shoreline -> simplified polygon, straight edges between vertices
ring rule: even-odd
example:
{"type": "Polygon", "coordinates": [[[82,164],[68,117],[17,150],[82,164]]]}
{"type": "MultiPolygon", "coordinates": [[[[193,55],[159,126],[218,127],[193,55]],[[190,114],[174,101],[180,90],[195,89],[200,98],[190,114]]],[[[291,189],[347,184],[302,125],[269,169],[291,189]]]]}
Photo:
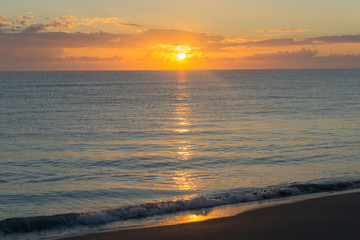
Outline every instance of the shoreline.
{"type": "Polygon", "coordinates": [[[280,201],[273,204],[252,208],[234,216],[209,219],[209,220],[186,223],[182,223],[174,225],[154,226],[139,228],[121,229],[95,232],[76,235],[71,235],[53,238],[59,240],[69,240],[102,239],[107,240],[120,239],[124,240],[129,239],[170,239],[174,240],[181,239],[360,239],[360,192],[358,189],[349,191],[328,193],[324,196],[305,198],[301,200],[280,201]]]}

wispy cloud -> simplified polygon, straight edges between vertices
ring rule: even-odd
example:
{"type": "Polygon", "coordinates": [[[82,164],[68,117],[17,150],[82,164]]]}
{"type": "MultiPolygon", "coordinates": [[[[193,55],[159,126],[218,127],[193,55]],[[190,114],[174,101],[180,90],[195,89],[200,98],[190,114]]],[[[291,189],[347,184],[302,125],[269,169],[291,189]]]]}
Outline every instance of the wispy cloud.
{"type": "Polygon", "coordinates": [[[118,56],[114,55],[116,56],[108,57],[90,57],[86,56],[76,57],[65,57],[55,58],[51,60],[60,61],[77,61],[86,62],[109,61],[117,61],[122,60],[122,57],[118,56]]]}
{"type": "Polygon", "coordinates": [[[9,21],[9,18],[8,17],[0,16],[0,21],[9,21]]]}
{"type": "Polygon", "coordinates": [[[82,18],[80,22],[78,23],[81,25],[91,25],[95,23],[104,23],[113,24],[118,26],[135,27],[142,27],[142,25],[133,23],[128,23],[127,21],[119,19],[118,17],[99,17],[95,18],[82,18]]]}
{"type": "Polygon", "coordinates": [[[340,36],[322,36],[318,37],[300,38],[273,38],[262,40],[253,40],[242,42],[218,42],[213,44],[213,49],[220,49],[232,47],[246,46],[247,47],[274,47],[297,46],[312,46],[328,44],[352,43],[360,43],[360,35],[344,35],[340,36]]]}
{"type": "Polygon", "coordinates": [[[356,34],[358,35],[350,35],[332,36],[324,36],[307,38],[307,40],[312,42],[313,44],[330,43],[360,43],[360,34],[356,34]]]}
{"type": "Polygon", "coordinates": [[[217,35],[172,29],[154,29],[146,30],[136,34],[119,34],[102,32],[90,33],[82,33],[78,32],[74,33],[68,32],[39,32],[42,30],[53,28],[63,29],[72,27],[71,26],[53,23],[47,25],[43,24],[29,26],[25,31],[14,33],[4,32],[0,33],[0,48],[3,47],[8,49],[29,48],[82,48],[86,47],[91,48],[143,48],[145,49],[151,46],[162,45],[171,45],[175,46],[182,45],[188,45],[198,49],[205,49],[210,43],[223,41],[224,37],[217,35]]]}
{"type": "Polygon", "coordinates": [[[53,21],[53,22],[46,24],[41,23],[39,24],[32,24],[24,29],[23,32],[28,33],[44,31],[49,30],[68,31],[77,25],[72,22],[68,22],[70,21],[65,22],[57,21],[53,21]]]}
{"type": "Polygon", "coordinates": [[[110,24],[121,27],[132,27],[139,28],[143,25],[128,22],[117,17],[107,17],[87,18],[83,18],[79,19],[72,15],[68,15],[60,17],[52,16],[46,17],[44,22],[37,22],[34,20],[32,15],[25,15],[23,16],[16,16],[10,17],[0,16],[0,31],[5,32],[28,32],[61,31],[69,31],[78,26],[96,26],[96,24],[110,24]]]}
{"type": "Polygon", "coordinates": [[[272,60],[293,61],[291,60],[301,61],[310,59],[318,55],[320,53],[316,50],[303,49],[296,51],[279,51],[275,53],[265,54],[255,54],[250,56],[246,56],[241,59],[248,60],[259,61],[268,60],[272,60]]]}
{"type": "Polygon", "coordinates": [[[295,32],[307,32],[312,30],[304,29],[273,29],[271,30],[259,30],[256,32],[261,33],[280,33],[295,32]]]}
{"type": "Polygon", "coordinates": [[[26,15],[24,16],[15,16],[12,18],[19,19],[30,19],[34,17],[32,16],[26,15]]]}
{"type": "Polygon", "coordinates": [[[295,51],[278,51],[273,53],[263,54],[255,54],[247,56],[236,58],[225,58],[215,59],[218,61],[224,61],[235,64],[237,63],[241,66],[242,65],[246,65],[246,63],[250,63],[250,66],[258,66],[256,65],[251,65],[251,63],[257,63],[261,62],[260,66],[272,68],[358,68],[360,65],[360,55],[352,54],[333,54],[322,56],[319,55],[319,51],[314,49],[303,49],[295,51]]]}

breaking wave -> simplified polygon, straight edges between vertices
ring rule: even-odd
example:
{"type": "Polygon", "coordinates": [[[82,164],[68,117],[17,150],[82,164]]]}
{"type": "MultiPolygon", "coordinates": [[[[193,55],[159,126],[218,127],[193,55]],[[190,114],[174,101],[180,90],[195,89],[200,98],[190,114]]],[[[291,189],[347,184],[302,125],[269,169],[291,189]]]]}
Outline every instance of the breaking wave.
{"type": "Polygon", "coordinates": [[[167,201],[161,202],[133,205],[99,211],[89,211],[81,213],[75,213],[61,214],[50,216],[44,216],[11,218],[0,221],[0,235],[6,235],[12,233],[22,233],[60,228],[70,227],[84,225],[94,225],[130,219],[143,218],[150,216],[172,213],[189,210],[194,210],[230,204],[250,202],[280,198],[305,194],[333,191],[340,191],[360,187],[360,180],[354,181],[344,181],[329,183],[307,183],[301,184],[296,183],[286,186],[270,187],[266,189],[247,190],[246,192],[222,194],[221,196],[209,197],[201,196],[188,200],[167,201]]]}

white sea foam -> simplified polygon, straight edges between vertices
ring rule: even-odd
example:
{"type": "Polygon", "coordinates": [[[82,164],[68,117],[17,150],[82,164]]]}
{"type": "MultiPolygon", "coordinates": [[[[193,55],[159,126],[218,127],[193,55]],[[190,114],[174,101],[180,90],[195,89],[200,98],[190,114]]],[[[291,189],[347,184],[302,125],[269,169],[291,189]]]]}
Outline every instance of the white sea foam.
{"type": "Polygon", "coordinates": [[[89,211],[82,213],[63,214],[50,216],[43,216],[23,218],[13,218],[0,221],[0,233],[4,236],[13,233],[18,233],[38,231],[50,229],[58,229],[78,226],[95,225],[99,225],[117,221],[122,221],[132,219],[138,219],[158,215],[180,212],[180,211],[195,210],[230,204],[250,202],[294,196],[304,194],[329,191],[336,191],[360,187],[360,180],[342,181],[329,183],[317,184],[312,183],[294,184],[287,186],[270,187],[266,189],[260,189],[239,193],[234,193],[222,194],[222,196],[212,197],[201,196],[186,200],[168,201],[133,205],[99,211],[89,211]]]}

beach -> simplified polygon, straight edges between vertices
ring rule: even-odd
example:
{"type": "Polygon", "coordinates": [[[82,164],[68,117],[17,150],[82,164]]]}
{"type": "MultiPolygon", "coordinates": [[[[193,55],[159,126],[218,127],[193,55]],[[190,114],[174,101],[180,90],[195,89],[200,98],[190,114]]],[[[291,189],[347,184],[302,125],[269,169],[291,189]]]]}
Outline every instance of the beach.
{"type": "Polygon", "coordinates": [[[335,239],[360,239],[360,220],[359,216],[360,210],[360,192],[351,193],[337,194],[290,203],[282,204],[248,211],[232,217],[221,218],[198,222],[167,226],[100,232],[66,237],[57,239],[68,240],[99,239],[108,240],[119,239],[123,240],[130,239],[170,239],[174,240],[187,239],[278,239],[324,239],[328,240],[335,239]]]}

